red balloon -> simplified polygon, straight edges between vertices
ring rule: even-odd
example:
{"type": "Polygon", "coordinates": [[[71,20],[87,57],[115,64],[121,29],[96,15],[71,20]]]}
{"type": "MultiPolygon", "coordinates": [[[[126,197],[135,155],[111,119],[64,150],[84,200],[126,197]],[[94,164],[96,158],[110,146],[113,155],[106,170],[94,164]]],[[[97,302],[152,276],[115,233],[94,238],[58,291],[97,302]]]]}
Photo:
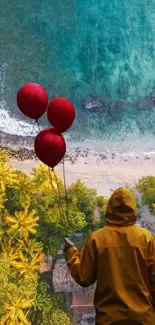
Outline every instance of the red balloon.
{"type": "Polygon", "coordinates": [[[73,122],[75,118],[75,109],[73,105],[68,99],[59,97],[61,98],[56,98],[51,101],[48,107],[47,116],[48,114],[48,119],[52,126],[60,132],[64,132],[68,129],[69,129],[73,122]]]}
{"type": "Polygon", "coordinates": [[[66,150],[66,145],[64,137],[59,132],[52,128],[47,128],[39,132],[35,139],[34,148],[35,148],[35,152],[38,158],[44,163],[50,167],[53,168],[61,161],[65,154],[66,150]]]}
{"type": "Polygon", "coordinates": [[[17,94],[17,102],[18,106],[22,113],[31,118],[36,120],[40,118],[45,112],[47,108],[48,104],[48,95],[44,88],[40,85],[35,83],[28,83],[26,84],[20,88],[17,94]]]}

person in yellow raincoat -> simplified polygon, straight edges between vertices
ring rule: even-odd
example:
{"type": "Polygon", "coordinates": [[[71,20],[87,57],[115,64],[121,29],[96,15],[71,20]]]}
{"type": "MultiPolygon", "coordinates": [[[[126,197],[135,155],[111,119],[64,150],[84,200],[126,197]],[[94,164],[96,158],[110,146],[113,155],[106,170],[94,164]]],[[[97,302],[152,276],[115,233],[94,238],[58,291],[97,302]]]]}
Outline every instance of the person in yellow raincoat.
{"type": "Polygon", "coordinates": [[[127,189],[123,188],[119,188],[112,195],[108,203],[105,219],[106,219],[106,226],[96,231],[88,237],[80,253],[72,242],[66,238],[64,248],[66,261],[70,271],[71,275],[77,283],[83,287],[87,287],[96,282],[96,287],[94,300],[94,304],[96,312],[96,325],[155,325],[155,240],[151,233],[147,230],[141,227],[136,226],[136,200],[132,193],[127,189]]]}

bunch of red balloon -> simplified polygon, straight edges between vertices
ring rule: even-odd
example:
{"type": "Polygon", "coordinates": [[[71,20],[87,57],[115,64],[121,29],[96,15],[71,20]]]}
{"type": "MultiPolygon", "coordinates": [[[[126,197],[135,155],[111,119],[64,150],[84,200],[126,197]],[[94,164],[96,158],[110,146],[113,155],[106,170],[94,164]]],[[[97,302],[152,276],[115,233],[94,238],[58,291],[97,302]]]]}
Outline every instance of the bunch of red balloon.
{"type": "Polygon", "coordinates": [[[62,134],[61,134],[69,129],[74,121],[75,117],[75,110],[73,105],[68,99],[59,97],[54,99],[48,104],[48,95],[44,88],[40,85],[35,83],[27,83],[18,90],[17,97],[17,103],[20,110],[27,116],[32,119],[38,120],[45,112],[47,109],[47,116],[52,128],[47,128],[39,132],[36,136],[34,146],[37,157],[44,163],[53,169],[62,159],[64,157],[66,150],[66,145],[65,140],[62,134]]]}

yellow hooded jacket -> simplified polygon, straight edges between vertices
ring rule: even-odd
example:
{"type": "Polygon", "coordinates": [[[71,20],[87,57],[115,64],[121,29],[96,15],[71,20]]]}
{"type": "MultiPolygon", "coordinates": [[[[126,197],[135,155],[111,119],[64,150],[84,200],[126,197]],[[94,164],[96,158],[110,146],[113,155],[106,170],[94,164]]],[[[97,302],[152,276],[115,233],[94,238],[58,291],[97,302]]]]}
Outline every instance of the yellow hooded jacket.
{"type": "Polygon", "coordinates": [[[136,219],[136,201],[132,193],[128,189],[120,188],[113,193],[108,203],[106,214],[106,219],[107,225],[89,236],[84,245],[80,254],[75,246],[67,250],[66,255],[66,260],[72,276],[77,283],[84,287],[86,287],[96,282],[96,287],[94,301],[96,312],[96,325],[155,325],[155,240],[149,231],[135,225],[136,219]]]}

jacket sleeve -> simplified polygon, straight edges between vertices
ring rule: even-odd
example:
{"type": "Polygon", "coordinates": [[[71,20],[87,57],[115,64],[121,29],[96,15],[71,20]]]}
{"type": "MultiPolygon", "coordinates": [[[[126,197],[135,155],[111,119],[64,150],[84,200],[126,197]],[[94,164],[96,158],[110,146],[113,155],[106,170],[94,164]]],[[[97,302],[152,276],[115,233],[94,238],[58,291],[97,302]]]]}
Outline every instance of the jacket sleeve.
{"type": "Polygon", "coordinates": [[[152,296],[154,304],[154,309],[155,307],[155,240],[152,236],[152,239],[149,244],[148,259],[149,274],[150,284],[152,292],[152,296]]]}
{"type": "Polygon", "coordinates": [[[91,234],[86,241],[82,249],[81,254],[75,246],[73,247],[68,249],[65,255],[68,267],[69,267],[71,275],[76,282],[83,287],[87,287],[91,285],[96,282],[97,267],[97,263],[95,255],[95,244],[92,238],[91,234]]]}

